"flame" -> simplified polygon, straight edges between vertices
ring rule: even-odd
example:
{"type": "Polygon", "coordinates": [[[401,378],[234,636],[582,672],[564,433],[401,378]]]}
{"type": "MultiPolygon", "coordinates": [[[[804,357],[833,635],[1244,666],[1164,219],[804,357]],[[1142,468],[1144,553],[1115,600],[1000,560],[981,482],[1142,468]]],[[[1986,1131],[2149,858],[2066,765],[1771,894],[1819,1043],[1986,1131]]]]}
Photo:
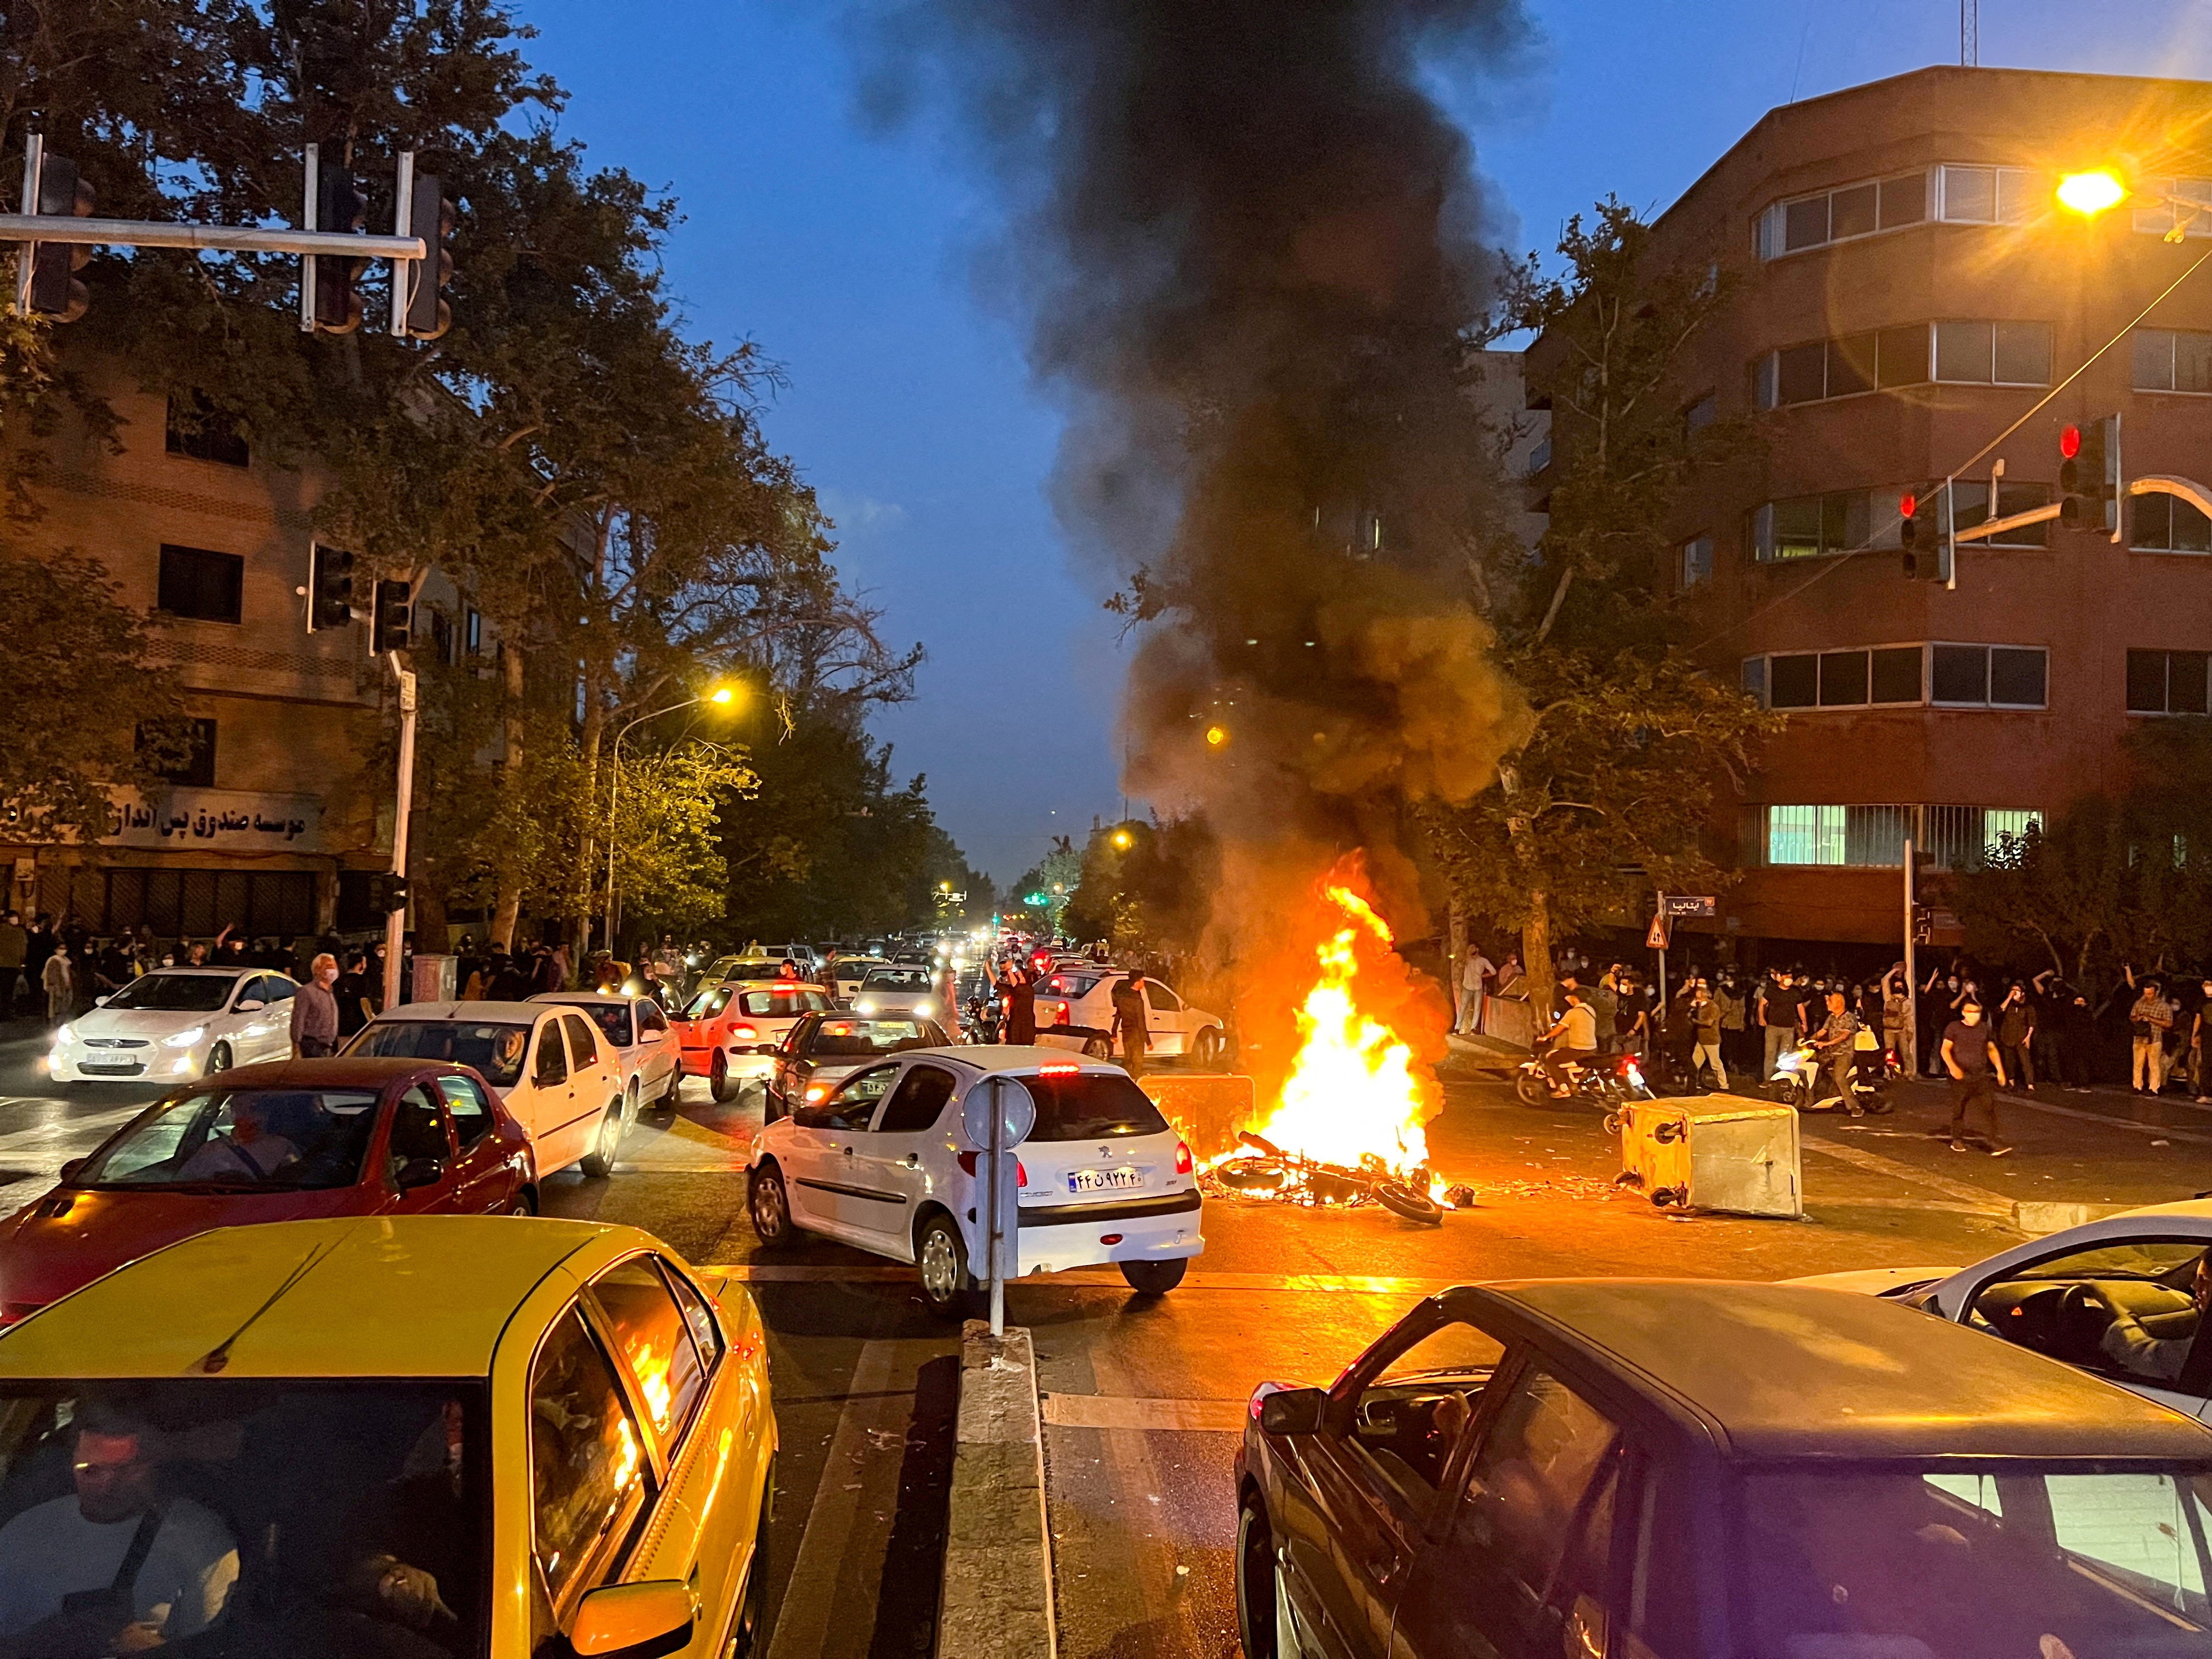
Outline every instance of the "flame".
{"type": "Polygon", "coordinates": [[[1363,1000],[1363,957],[1395,962],[1392,929],[1364,897],[1349,887],[1332,881],[1324,887],[1324,897],[1342,916],[1342,924],[1315,947],[1319,974],[1295,1014],[1299,1047],[1277,1103],[1256,1132],[1285,1151],[1315,1161],[1354,1167],[1372,1158],[1404,1175],[1427,1167],[1430,1157],[1423,1126],[1440,1105],[1435,1078],[1408,1042],[1376,1012],[1372,997],[1363,1000]]]}

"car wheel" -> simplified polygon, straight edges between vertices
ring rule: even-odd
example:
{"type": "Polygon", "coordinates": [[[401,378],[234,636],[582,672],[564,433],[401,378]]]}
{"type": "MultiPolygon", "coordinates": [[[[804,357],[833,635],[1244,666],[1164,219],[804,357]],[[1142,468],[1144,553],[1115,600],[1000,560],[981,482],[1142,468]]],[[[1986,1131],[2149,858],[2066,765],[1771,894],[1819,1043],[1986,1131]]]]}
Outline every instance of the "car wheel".
{"type": "Polygon", "coordinates": [[[727,1659],[747,1659],[767,1653],[772,1633],[768,1597],[767,1572],[768,1543],[772,1516],[775,1469],[771,1457],[765,1480],[752,1555],[748,1565],[746,1583],[738,1618],[726,1652],[727,1659]]]}
{"type": "Polygon", "coordinates": [[[1104,1060],[1111,1057],[1111,1045],[1105,1038],[1092,1037],[1085,1040],[1082,1051],[1086,1057],[1096,1060],[1104,1060]]]}
{"type": "Polygon", "coordinates": [[[233,1054],[230,1047],[226,1043],[218,1042],[210,1051],[207,1066],[204,1075],[211,1076],[231,1068],[233,1062],[233,1054]]]}
{"type": "Polygon", "coordinates": [[[770,1162],[750,1172],[748,1182],[748,1212],[757,1236],[764,1247],[774,1248],[789,1243],[798,1231],[792,1218],[787,1189],[780,1167],[770,1162]]]}
{"type": "Polygon", "coordinates": [[[1167,1261],[1126,1261],[1118,1264],[1123,1277],[1133,1291],[1142,1295],[1163,1295],[1174,1289],[1182,1281],[1188,1268],[1188,1258],[1179,1258],[1167,1261]]]}
{"type": "Polygon", "coordinates": [[[916,1260],[925,1302],[933,1312],[946,1317],[961,1318],[969,1311],[975,1298],[975,1285],[969,1273],[964,1242],[951,1215],[939,1210],[925,1218],[917,1238],[916,1260]]]}
{"type": "Polygon", "coordinates": [[[671,1114],[676,1113],[680,1109],[682,1085],[684,1074],[679,1064],[672,1069],[665,1092],[659,1097],[658,1103],[660,1109],[671,1114]]]}
{"type": "Polygon", "coordinates": [[[1240,1642],[1245,1659],[1291,1659],[1281,1652],[1278,1639],[1277,1567],[1271,1530],[1263,1508],[1255,1497],[1240,1507],[1235,1560],[1235,1591],[1240,1642]]]}
{"type": "Polygon", "coordinates": [[[531,1217],[538,1214],[538,1205],[535,1194],[530,1188],[526,1187],[520,1189],[511,1202],[507,1213],[513,1216],[531,1217]]]}
{"type": "Polygon", "coordinates": [[[718,1103],[725,1102],[728,1098],[730,1082],[726,1056],[718,1050],[714,1056],[710,1069],[710,1089],[713,1099],[718,1103]]]}
{"type": "Polygon", "coordinates": [[[604,1178],[612,1174],[625,1126],[622,1102],[618,1100],[610,1103],[602,1117],[593,1149],[580,1160],[580,1170],[589,1178],[604,1178]]]}
{"type": "Polygon", "coordinates": [[[1198,1035],[1194,1049],[1194,1058],[1196,1065],[1201,1071],[1218,1071],[1224,1062],[1226,1048],[1224,1036],[1219,1027],[1207,1027],[1198,1035]]]}

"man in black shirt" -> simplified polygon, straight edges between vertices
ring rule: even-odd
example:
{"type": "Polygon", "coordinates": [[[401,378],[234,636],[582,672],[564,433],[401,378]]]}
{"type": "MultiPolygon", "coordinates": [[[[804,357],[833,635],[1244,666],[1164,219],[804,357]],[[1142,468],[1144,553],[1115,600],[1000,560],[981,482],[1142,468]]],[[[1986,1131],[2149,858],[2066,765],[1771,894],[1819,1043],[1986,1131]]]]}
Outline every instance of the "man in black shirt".
{"type": "Polygon", "coordinates": [[[1149,1046],[1148,1016],[1142,970],[1134,969],[1115,984],[1110,994],[1113,1010],[1113,1033],[1119,1040],[1122,1053],[1122,1064],[1132,1078],[1141,1078],[1149,1046]]]}
{"type": "Polygon", "coordinates": [[[1993,1032],[1984,1020],[1978,1000],[1970,998],[1961,1004],[1959,1018],[1945,1029],[1939,1054],[1952,1079],[1953,1109],[1949,1145],[1954,1151],[1966,1151],[1968,1139],[1991,1156],[2007,1156],[2014,1148],[1998,1139],[1994,1088],[2007,1086],[2002,1061],[1993,1032]],[[1978,1102],[1987,1125],[1986,1133],[1974,1133],[1969,1123],[1970,1110],[1978,1102]]]}

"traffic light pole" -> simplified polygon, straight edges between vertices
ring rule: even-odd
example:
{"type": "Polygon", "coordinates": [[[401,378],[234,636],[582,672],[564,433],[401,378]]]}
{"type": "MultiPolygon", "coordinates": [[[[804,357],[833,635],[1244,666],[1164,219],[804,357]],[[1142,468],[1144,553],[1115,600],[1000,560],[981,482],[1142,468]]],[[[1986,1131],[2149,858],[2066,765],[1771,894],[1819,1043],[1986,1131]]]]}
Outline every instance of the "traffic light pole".
{"type": "MultiPolygon", "coordinates": [[[[397,795],[392,860],[393,875],[404,878],[407,868],[417,714],[416,675],[403,665],[397,651],[390,658],[398,679],[400,703],[400,720],[397,773],[397,795]]],[[[387,915],[386,927],[386,954],[382,1006],[386,1011],[400,1005],[405,916],[404,903],[387,915]]]]}
{"type": "Polygon", "coordinates": [[[1917,994],[1916,937],[1916,856],[1913,841],[1908,836],[1903,841],[1903,951],[1905,1017],[1901,1033],[1901,1052],[1897,1058],[1900,1070],[1907,1078],[1917,1075],[1917,994]]]}

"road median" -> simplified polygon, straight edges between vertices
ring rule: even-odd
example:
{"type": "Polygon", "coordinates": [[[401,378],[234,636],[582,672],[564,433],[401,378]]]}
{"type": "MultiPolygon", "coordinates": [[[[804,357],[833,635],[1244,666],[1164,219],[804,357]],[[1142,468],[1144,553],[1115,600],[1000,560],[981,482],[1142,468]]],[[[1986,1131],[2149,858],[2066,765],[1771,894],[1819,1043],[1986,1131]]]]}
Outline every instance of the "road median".
{"type": "Polygon", "coordinates": [[[1028,1330],[1014,1327],[995,1340],[984,1322],[970,1320],[963,1328],[959,1397],[936,1640],[939,1659],[1055,1659],[1056,1647],[1051,1548],[1046,1512],[1042,1431],[1034,1354],[1028,1330]]]}

